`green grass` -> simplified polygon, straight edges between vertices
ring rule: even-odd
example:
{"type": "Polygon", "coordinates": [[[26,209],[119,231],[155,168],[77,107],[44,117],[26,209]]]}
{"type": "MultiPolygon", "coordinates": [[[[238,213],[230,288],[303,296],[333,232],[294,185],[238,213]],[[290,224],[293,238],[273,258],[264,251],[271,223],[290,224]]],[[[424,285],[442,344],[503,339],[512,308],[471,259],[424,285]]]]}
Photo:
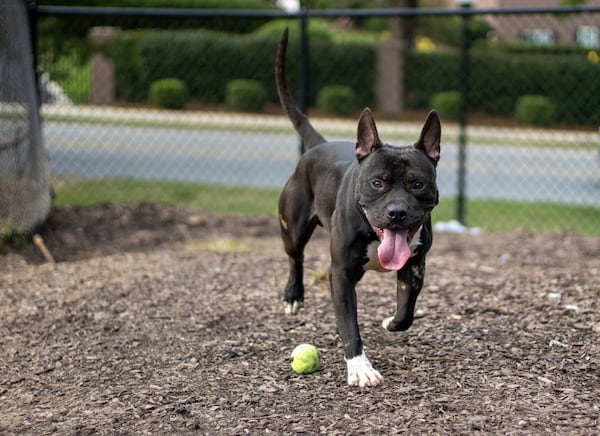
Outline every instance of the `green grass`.
{"type": "Polygon", "coordinates": [[[279,190],[275,189],[262,189],[175,182],[151,181],[140,181],[124,179],[98,180],[72,179],[53,179],[52,184],[55,194],[54,206],[58,207],[67,206],[88,206],[104,203],[117,203],[128,204],[145,202],[152,203],[179,204],[216,213],[231,213],[247,215],[276,215],[279,190]]]}
{"type": "MultiPolygon", "coordinates": [[[[525,230],[545,232],[572,232],[585,235],[600,234],[600,208],[588,206],[578,206],[558,204],[488,200],[481,200],[477,199],[468,201],[466,205],[466,224],[470,227],[478,227],[486,231],[497,232],[507,232],[517,230],[525,230]]],[[[456,218],[456,201],[452,199],[442,199],[432,215],[434,221],[447,221],[456,218]]]]}
{"type": "MultiPolygon", "coordinates": [[[[228,214],[276,216],[279,189],[262,189],[186,183],[139,181],[121,179],[111,180],[53,179],[53,187],[56,195],[54,203],[55,207],[72,206],[87,206],[103,203],[154,203],[177,204],[219,214],[228,214]]],[[[506,232],[517,230],[526,230],[548,232],[560,232],[567,231],[585,235],[600,234],[600,208],[540,203],[532,203],[486,200],[469,200],[466,206],[467,226],[478,227],[485,231],[506,232]]],[[[450,199],[442,199],[433,213],[433,222],[455,220],[456,201],[450,199]]]]}

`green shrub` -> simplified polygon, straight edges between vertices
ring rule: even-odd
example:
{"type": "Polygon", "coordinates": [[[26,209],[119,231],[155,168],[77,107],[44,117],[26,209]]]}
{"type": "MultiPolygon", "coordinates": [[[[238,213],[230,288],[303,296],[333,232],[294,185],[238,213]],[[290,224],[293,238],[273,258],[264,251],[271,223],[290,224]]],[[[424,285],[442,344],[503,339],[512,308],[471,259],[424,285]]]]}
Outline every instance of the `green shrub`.
{"type": "Polygon", "coordinates": [[[248,111],[256,111],[261,110],[267,100],[267,93],[263,85],[259,82],[255,80],[243,79],[235,79],[226,84],[226,104],[234,109],[248,111]]]}
{"type": "Polygon", "coordinates": [[[149,93],[149,100],[152,104],[162,108],[175,109],[182,109],[188,98],[188,92],[187,87],[183,81],[175,78],[164,78],[151,83],[149,93]]]}
{"type": "MultiPolygon", "coordinates": [[[[254,34],[242,36],[203,30],[165,31],[142,31],[122,31],[103,47],[103,52],[115,62],[117,95],[127,101],[143,101],[147,96],[148,87],[152,81],[165,77],[171,77],[174,73],[187,84],[192,99],[207,103],[225,103],[226,84],[240,77],[240,71],[244,71],[244,78],[260,81],[266,89],[268,101],[274,103],[278,102],[273,72],[273,63],[280,35],[260,35],[254,34]]],[[[317,91],[325,86],[335,84],[350,86],[354,90],[361,106],[372,106],[374,102],[375,67],[376,63],[374,45],[355,42],[335,42],[317,39],[310,42],[308,77],[310,84],[307,97],[309,106],[315,105],[317,91]],[[357,75],[357,65],[362,67],[357,75]]],[[[296,94],[299,84],[299,36],[290,36],[287,57],[287,71],[289,88],[296,94]]]]}
{"type": "MultiPolygon", "coordinates": [[[[576,124],[599,124],[600,120],[596,96],[600,94],[600,76],[597,65],[589,62],[585,56],[566,54],[515,54],[489,50],[485,51],[473,50],[470,56],[470,77],[469,112],[473,112],[510,117],[514,116],[515,104],[520,96],[533,94],[544,95],[554,102],[561,102],[555,109],[555,118],[567,123],[576,124]]],[[[404,73],[405,103],[407,107],[428,109],[433,94],[447,90],[459,88],[459,54],[450,52],[423,53],[409,52],[405,56],[404,73]]]]}
{"type": "Polygon", "coordinates": [[[445,118],[453,120],[457,120],[460,113],[460,93],[457,91],[443,91],[445,92],[440,92],[433,95],[430,101],[430,108],[436,110],[442,118],[445,118]]]}
{"type": "Polygon", "coordinates": [[[337,85],[330,85],[322,88],[317,95],[317,108],[324,112],[346,115],[350,115],[357,109],[356,96],[353,90],[349,86],[337,85]]]}
{"type": "Polygon", "coordinates": [[[58,57],[54,62],[48,59],[44,63],[44,68],[50,75],[50,79],[58,83],[64,91],[67,96],[76,104],[85,104],[89,103],[91,91],[91,80],[90,63],[86,60],[78,53],[75,51],[67,55],[58,57]]]}
{"type": "Polygon", "coordinates": [[[524,95],[517,99],[515,107],[515,117],[519,122],[536,125],[547,126],[553,122],[555,118],[555,106],[549,98],[541,95],[524,95]]]}

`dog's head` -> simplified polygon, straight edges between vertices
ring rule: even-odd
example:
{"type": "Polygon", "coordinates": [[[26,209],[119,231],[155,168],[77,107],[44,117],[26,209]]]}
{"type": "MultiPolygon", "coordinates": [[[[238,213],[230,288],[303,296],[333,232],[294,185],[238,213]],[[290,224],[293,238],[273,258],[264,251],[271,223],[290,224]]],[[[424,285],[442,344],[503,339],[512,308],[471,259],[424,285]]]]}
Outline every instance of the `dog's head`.
{"type": "Polygon", "coordinates": [[[358,126],[358,139],[356,145],[356,156],[359,162],[359,174],[355,190],[355,196],[373,230],[381,241],[378,252],[381,265],[388,270],[400,270],[411,255],[409,246],[412,238],[422,225],[438,201],[438,192],[436,184],[436,167],[440,157],[440,147],[441,127],[438,115],[435,111],[430,112],[424,125],[419,139],[414,145],[399,147],[383,144],[378,135],[374,119],[370,110],[366,108],[361,115],[358,126]]]}

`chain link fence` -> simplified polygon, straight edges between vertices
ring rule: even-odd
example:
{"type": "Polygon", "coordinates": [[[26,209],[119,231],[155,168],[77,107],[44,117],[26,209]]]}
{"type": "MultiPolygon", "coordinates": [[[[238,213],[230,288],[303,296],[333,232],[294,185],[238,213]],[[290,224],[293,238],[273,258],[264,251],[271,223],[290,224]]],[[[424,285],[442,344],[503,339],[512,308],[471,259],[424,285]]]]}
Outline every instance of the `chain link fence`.
{"type": "Polygon", "coordinates": [[[434,216],[435,222],[459,218],[465,224],[491,230],[532,229],[600,233],[600,164],[598,127],[600,123],[600,8],[582,8],[537,10],[365,10],[284,12],[270,9],[238,12],[75,8],[40,6],[37,11],[37,57],[42,102],[43,133],[56,205],[138,201],[179,202],[220,212],[276,213],[277,194],[293,170],[299,156],[300,143],[277,101],[272,67],[281,30],[289,26],[288,79],[316,127],[329,139],[354,140],[358,113],[364,105],[374,108],[381,138],[388,143],[403,145],[415,142],[429,108],[439,110],[444,126],[438,181],[442,201],[434,216]]]}
{"type": "Polygon", "coordinates": [[[47,161],[43,152],[40,123],[35,88],[35,82],[29,35],[24,29],[28,29],[28,15],[24,4],[18,0],[6,0],[0,4],[0,237],[11,234],[27,232],[45,220],[50,210],[50,194],[47,161]]]}

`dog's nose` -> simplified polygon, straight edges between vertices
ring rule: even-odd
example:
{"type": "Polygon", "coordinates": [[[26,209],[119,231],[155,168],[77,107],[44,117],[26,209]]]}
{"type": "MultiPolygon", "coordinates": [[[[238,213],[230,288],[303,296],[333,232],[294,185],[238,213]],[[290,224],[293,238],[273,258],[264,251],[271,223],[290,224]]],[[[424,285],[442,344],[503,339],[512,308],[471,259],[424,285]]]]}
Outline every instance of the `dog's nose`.
{"type": "Polygon", "coordinates": [[[397,205],[388,205],[387,208],[387,216],[390,221],[394,223],[400,223],[406,219],[407,215],[407,210],[403,206],[397,205]]]}

